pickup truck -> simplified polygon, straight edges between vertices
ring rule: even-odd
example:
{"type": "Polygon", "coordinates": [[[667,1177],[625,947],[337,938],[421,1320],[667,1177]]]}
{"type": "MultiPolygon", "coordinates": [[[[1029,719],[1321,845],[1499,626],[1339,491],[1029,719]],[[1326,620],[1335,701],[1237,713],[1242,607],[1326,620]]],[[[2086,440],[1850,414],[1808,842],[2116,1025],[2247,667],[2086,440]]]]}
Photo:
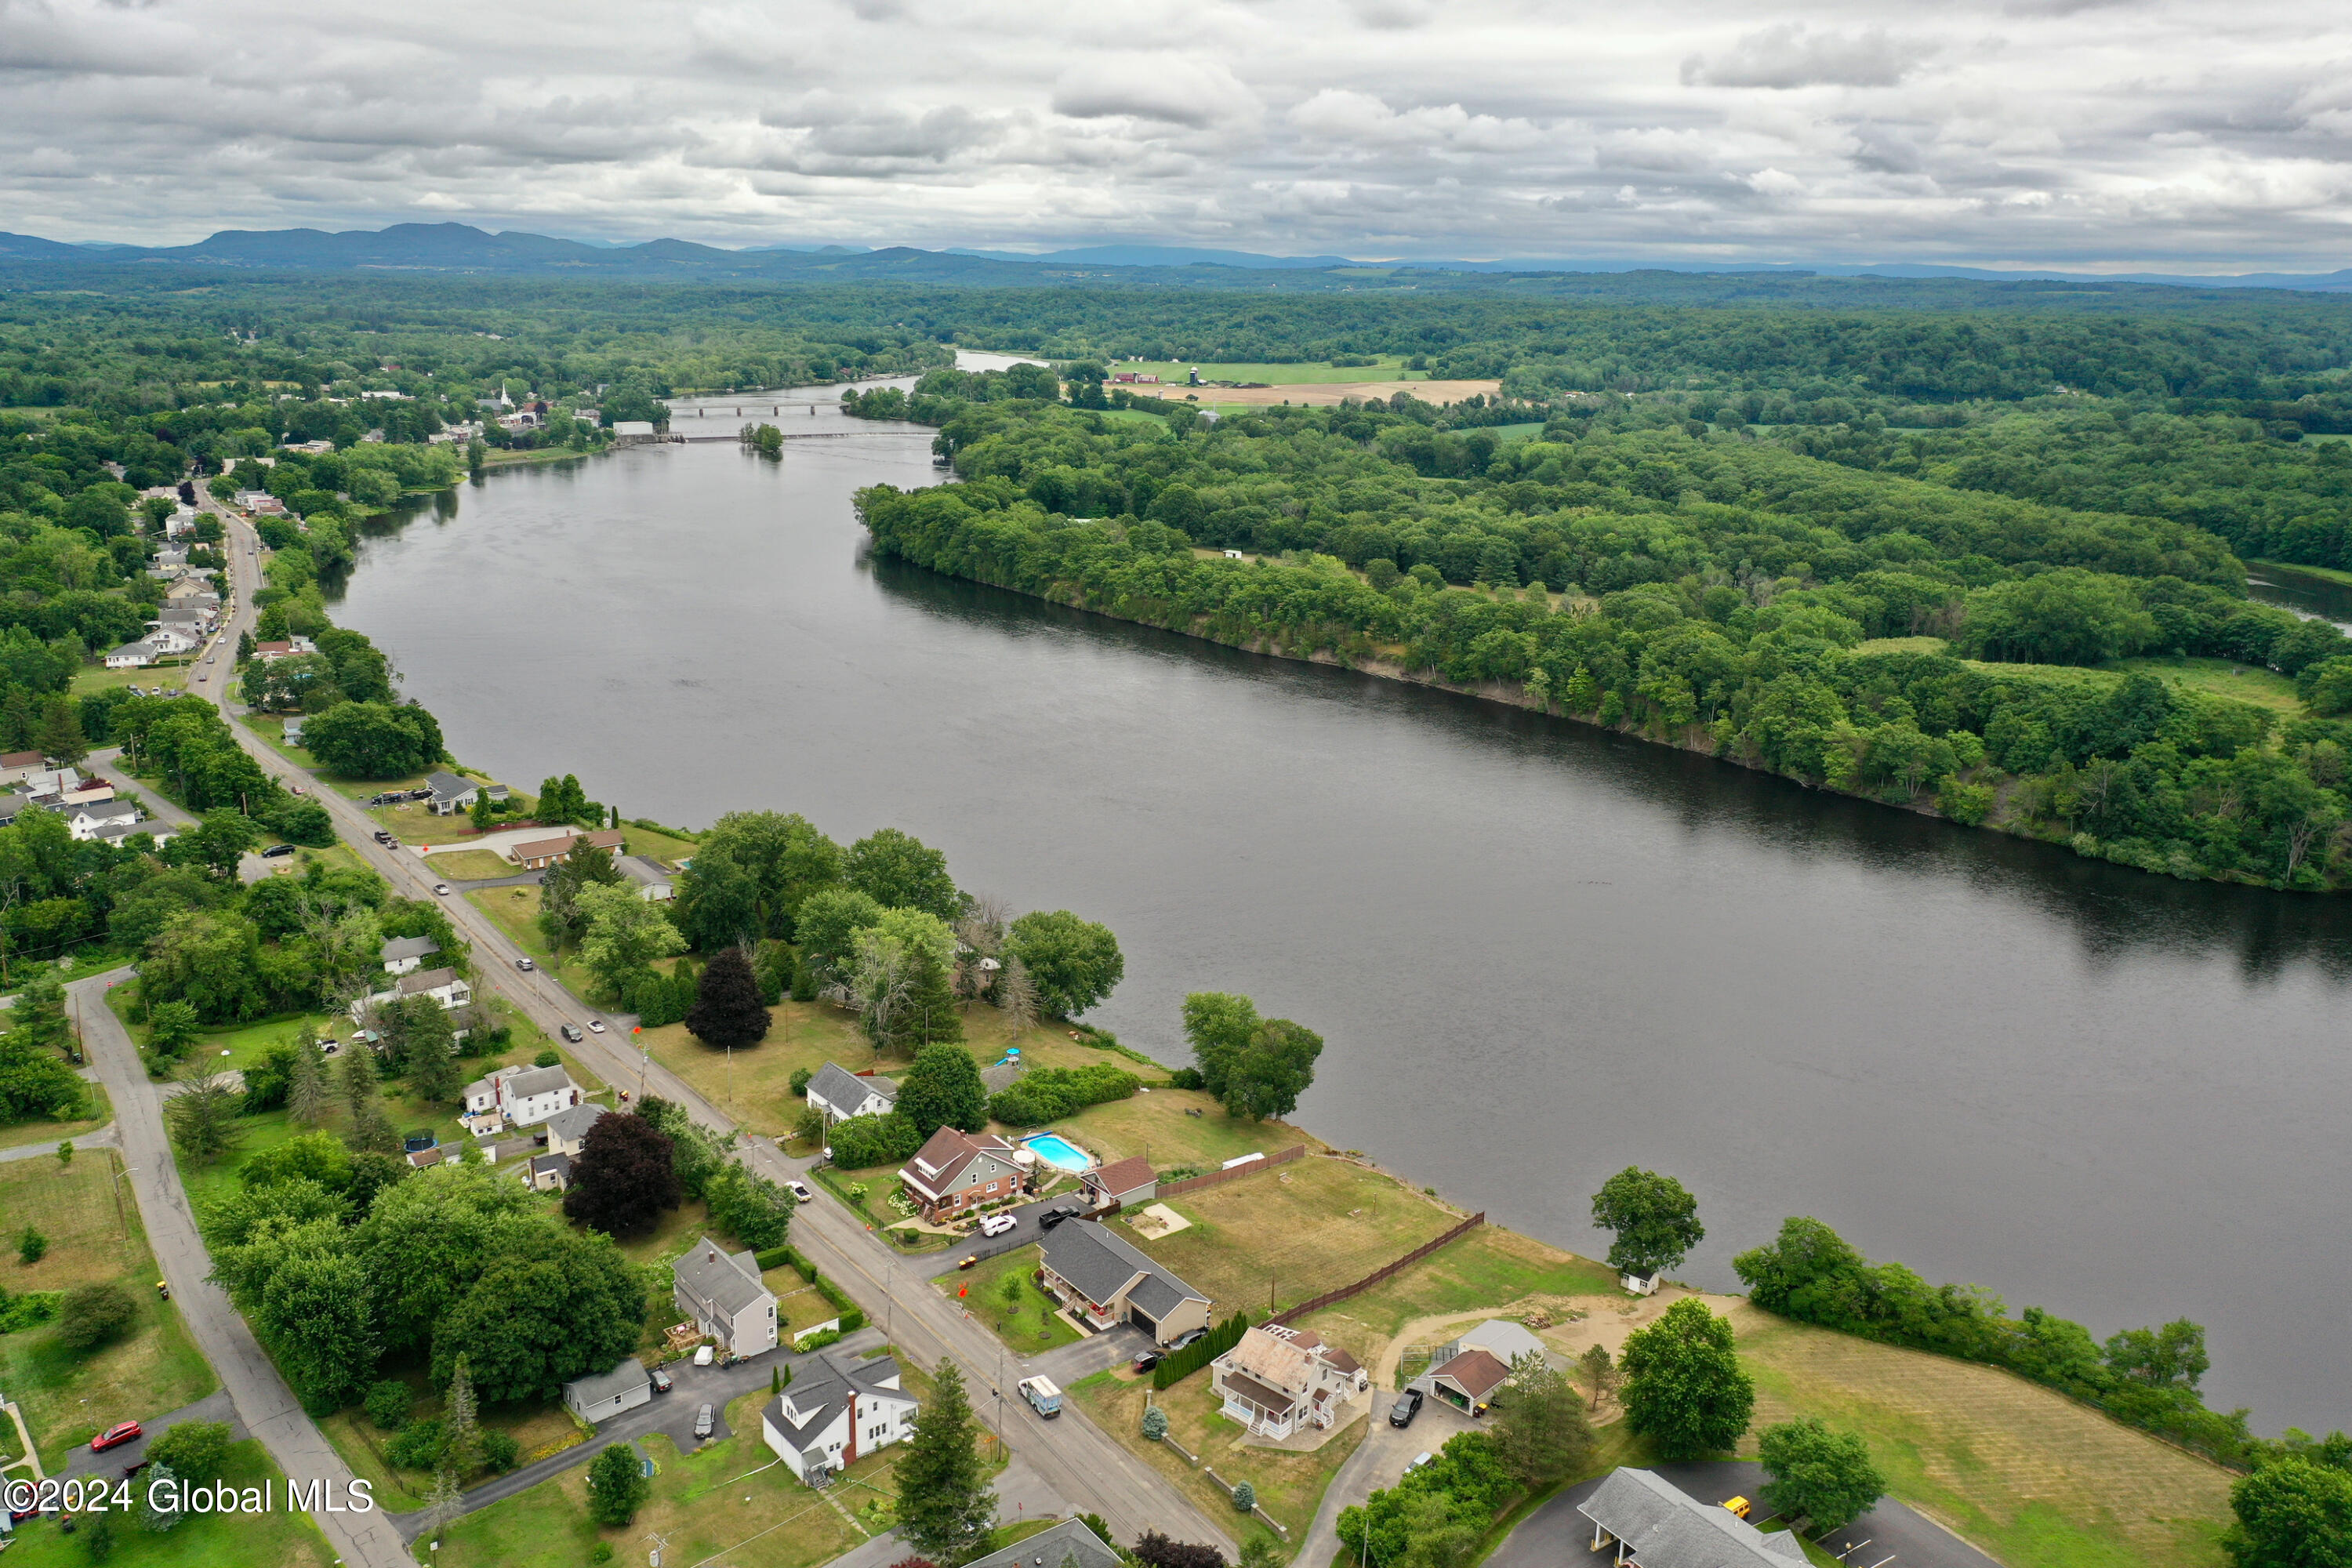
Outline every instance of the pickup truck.
{"type": "Polygon", "coordinates": [[[1044,1417],[1052,1418],[1059,1414],[1061,1407],[1061,1393],[1052,1382],[1044,1376],[1034,1376],[1019,1381],[1017,1388],[1022,1396],[1044,1417]]]}

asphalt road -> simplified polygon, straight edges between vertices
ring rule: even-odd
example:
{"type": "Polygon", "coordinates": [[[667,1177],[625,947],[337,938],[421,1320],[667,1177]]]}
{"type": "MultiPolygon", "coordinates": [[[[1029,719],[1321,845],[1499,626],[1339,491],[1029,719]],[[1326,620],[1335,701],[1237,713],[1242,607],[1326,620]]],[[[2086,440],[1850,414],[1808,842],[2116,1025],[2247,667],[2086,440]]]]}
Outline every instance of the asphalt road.
{"type": "MultiPolygon", "coordinates": [[[[976,1412],[1045,1482],[1076,1510],[1098,1513],[1123,1541],[1155,1528],[1177,1539],[1212,1544],[1232,1561],[1238,1550],[1228,1535],[1152,1467],[1115,1442],[1073,1405],[1050,1423],[1040,1419],[1015,1394],[1012,1384],[1030,1370],[985,1328],[929,1286],[920,1261],[902,1259],[830,1195],[821,1193],[794,1215],[793,1243],[850,1295],[909,1361],[929,1371],[950,1358],[962,1368],[976,1412]]],[[[440,900],[473,951],[476,990],[502,997],[551,1035],[564,1023],[583,1025],[597,1015],[541,971],[517,971],[522,951],[467,900],[454,895],[440,900]]],[[[225,678],[195,689],[221,707],[234,737],[273,777],[301,784],[327,807],[342,839],[401,896],[431,900],[435,879],[415,857],[385,850],[372,840],[375,826],[356,804],[311,778],[255,736],[224,700],[225,678]]],[[[607,1082],[638,1095],[654,1093],[682,1106],[696,1121],[723,1132],[736,1130],[733,1121],[682,1080],[630,1047],[625,1016],[604,1015],[615,1027],[570,1045],[574,1055],[607,1082]]],[[[242,519],[226,518],[236,611],[221,634],[227,647],[252,623],[253,530],[242,519]]],[[[809,1162],[790,1160],[766,1139],[746,1138],[739,1155],[751,1169],[779,1182],[803,1175],[809,1162]]]]}
{"type": "MultiPolygon", "coordinates": [[[[349,1497],[353,1474],[308,1416],[225,1293],[209,1279],[211,1266],[170,1149],[161,1113],[161,1100],[125,1028],[103,999],[108,987],[131,977],[128,966],[70,984],[67,993],[86,1048],[112,1101],[126,1174],[162,1273],[194,1342],[220,1378],[237,1418],[291,1481],[329,1481],[336,1497],[349,1497]]],[[[399,1568],[413,1562],[385,1513],[374,1510],[314,1515],[344,1563],[359,1568],[399,1568]]]]}
{"type": "MultiPolygon", "coordinates": [[[[1885,1499],[1876,1508],[1816,1544],[1856,1568],[2000,1568],[1997,1561],[1899,1502],[1885,1499]]],[[[1590,1551],[1593,1525],[1575,1510],[1601,1483],[1597,1479],[1562,1490],[1526,1520],[1488,1558],[1490,1568],[1558,1568],[1561,1561],[1580,1558],[1590,1551]]],[[[1654,1472],[1700,1501],[1713,1506],[1736,1496],[1758,1498],[1767,1479],[1760,1466],[1749,1460],[1658,1465],[1654,1472]]],[[[1760,1507],[1752,1521],[1765,1522],[1760,1507]]]]}

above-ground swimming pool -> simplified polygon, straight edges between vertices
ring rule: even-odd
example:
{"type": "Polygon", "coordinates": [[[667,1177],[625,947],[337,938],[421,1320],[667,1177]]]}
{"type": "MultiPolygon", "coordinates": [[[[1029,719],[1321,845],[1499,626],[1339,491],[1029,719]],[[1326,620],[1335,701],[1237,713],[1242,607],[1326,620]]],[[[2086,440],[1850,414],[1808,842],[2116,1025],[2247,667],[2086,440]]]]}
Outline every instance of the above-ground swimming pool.
{"type": "Polygon", "coordinates": [[[1058,1134],[1047,1133],[1025,1140],[1025,1147],[1035,1152],[1043,1161],[1065,1172],[1081,1173],[1091,1168],[1094,1162],[1084,1151],[1058,1134]]]}

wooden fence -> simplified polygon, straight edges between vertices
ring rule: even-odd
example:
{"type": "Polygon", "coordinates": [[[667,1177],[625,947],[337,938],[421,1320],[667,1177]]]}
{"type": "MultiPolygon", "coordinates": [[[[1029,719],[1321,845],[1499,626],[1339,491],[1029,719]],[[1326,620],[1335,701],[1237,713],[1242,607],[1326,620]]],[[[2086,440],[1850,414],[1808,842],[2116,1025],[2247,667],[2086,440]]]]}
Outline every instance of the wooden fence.
{"type": "Polygon", "coordinates": [[[1325,1293],[1276,1313],[1266,1321],[1270,1324],[1286,1323],[1297,1317],[1352,1297],[1389,1279],[1485,1223],[1483,1210],[1439,1236],[1372,1273],[1347,1286],[1325,1293]]]}
{"type": "Polygon", "coordinates": [[[1165,1197],[1213,1186],[1302,1158],[1306,1152],[1306,1146],[1301,1144],[1246,1163],[1156,1185],[1156,1196],[1165,1197]]]}

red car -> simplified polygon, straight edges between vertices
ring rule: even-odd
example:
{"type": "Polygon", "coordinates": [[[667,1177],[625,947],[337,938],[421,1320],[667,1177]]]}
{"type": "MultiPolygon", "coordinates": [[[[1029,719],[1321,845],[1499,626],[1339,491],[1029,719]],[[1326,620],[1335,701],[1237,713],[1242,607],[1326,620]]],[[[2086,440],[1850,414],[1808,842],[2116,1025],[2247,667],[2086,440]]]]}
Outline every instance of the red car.
{"type": "Polygon", "coordinates": [[[124,1421],[109,1429],[92,1440],[90,1447],[93,1452],[101,1452],[138,1438],[143,1436],[143,1429],[137,1421],[124,1421]]]}

